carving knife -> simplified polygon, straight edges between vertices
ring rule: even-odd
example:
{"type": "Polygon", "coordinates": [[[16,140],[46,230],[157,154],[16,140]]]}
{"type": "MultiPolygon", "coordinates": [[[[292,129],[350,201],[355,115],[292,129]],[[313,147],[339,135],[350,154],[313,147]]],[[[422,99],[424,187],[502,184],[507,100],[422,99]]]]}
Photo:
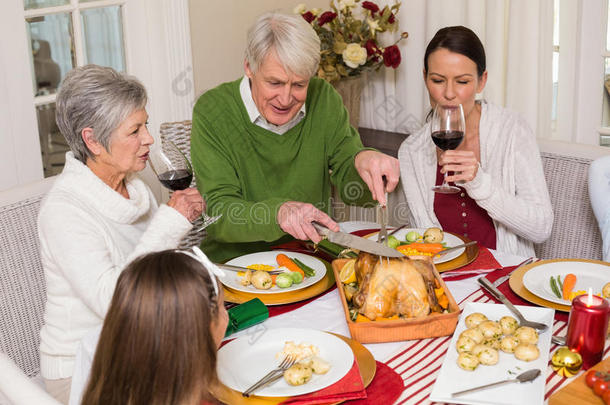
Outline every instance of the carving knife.
{"type": "Polygon", "coordinates": [[[383,244],[375,242],[371,240],[342,232],[334,232],[322,225],[312,221],[312,224],[318,233],[323,236],[327,237],[329,241],[350,248],[363,251],[377,255],[387,257],[392,257],[396,258],[405,256],[402,253],[383,244]]]}

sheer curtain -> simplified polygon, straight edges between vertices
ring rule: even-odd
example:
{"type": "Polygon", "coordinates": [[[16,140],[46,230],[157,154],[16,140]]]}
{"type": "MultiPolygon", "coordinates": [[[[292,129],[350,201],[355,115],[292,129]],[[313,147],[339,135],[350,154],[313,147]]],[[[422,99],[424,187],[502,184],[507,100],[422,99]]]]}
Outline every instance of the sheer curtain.
{"type": "Polygon", "coordinates": [[[360,126],[399,132],[412,132],[420,127],[429,108],[428,96],[423,81],[423,57],[427,44],[437,30],[445,26],[462,25],[469,27],[478,35],[485,47],[487,59],[488,81],[481,97],[489,101],[512,109],[521,113],[540,137],[548,138],[551,134],[553,0],[409,0],[403,2],[398,16],[401,30],[409,32],[409,38],[400,44],[403,61],[397,70],[385,69],[370,74],[362,96],[360,126]]]}

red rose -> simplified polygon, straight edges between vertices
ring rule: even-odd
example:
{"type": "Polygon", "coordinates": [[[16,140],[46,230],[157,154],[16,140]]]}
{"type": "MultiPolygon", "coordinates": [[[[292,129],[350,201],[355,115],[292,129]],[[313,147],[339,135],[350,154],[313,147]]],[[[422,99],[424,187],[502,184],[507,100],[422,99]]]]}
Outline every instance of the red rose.
{"type": "Polygon", "coordinates": [[[379,11],[379,7],[374,3],[369,1],[365,1],[362,3],[362,7],[365,9],[369,10],[374,17],[374,15],[375,13],[379,11]]]}
{"type": "Polygon", "coordinates": [[[395,44],[386,48],[383,53],[384,65],[387,67],[397,68],[401,62],[401,56],[399,48],[395,44]]]}
{"type": "Polygon", "coordinates": [[[308,11],[307,12],[302,14],[302,17],[309,23],[311,23],[315,18],[315,17],[312,12],[308,11]]]}
{"type": "Polygon", "coordinates": [[[367,52],[367,56],[369,57],[380,53],[380,49],[378,47],[376,43],[373,39],[369,39],[365,44],[365,48],[367,52]]]}
{"type": "Polygon", "coordinates": [[[392,13],[390,13],[390,15],[388,19],[388,23],[392,24],[394,23],[396,19],[395,20],[395,15],[392,13]]]}
{"type": "Polygon", "coordinates": [[[336,13],[330,11],[326,11],[319,16],[317,21],[319,26],[321,26],[333,20],[337,17],[336,13]]]}

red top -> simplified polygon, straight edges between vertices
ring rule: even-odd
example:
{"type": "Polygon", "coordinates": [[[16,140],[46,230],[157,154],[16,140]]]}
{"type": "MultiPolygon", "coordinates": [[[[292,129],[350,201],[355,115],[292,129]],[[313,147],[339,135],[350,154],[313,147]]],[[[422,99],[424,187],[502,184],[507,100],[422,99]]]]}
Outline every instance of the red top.
{"type": "MultiPolygon", "coordinates": [[[[434,204],[434,211],[444,231],[462,235],[476,241],[481,245],[491,249],[496,249],[496,234],[492,219],[488,214],[486,210],[477,205],[473,199],[469,197],[464,188],[460,187],[460,192],[452,194],[447,194],[435,193],[434,204]]],[[[441,172],[441,166],[437,166],[436,185],[441,185],[443,181],[443,175],[441,172]]]]}

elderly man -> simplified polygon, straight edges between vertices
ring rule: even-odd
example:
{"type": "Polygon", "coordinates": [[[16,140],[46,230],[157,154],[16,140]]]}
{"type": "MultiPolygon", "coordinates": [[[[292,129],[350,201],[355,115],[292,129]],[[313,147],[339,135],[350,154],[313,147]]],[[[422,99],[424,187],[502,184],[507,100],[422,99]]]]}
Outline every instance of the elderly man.
{"type": "Polygon", "coordinates": [[[315,77],[320,57],[320,41],[314,30],[300,16],[270,13],[260,16],[249,31],[244,68],[246,77],[219,86],[202,95],[194,108],[191,152],[197,183],[212,214],[223,214],[222,220],[210,227],[202,247],[213,260],[220,261],[251,252],[268,250],[271,245],[285,242],[293,238],[317,242],[321,239],[311,223],[315,221],[337,231],[339,226],[326,214],[330,211],[331,182],[337,187],[343,200],[348,203],[362,205],[374,199],[385,206],[385,192],[391,192],[398,183],[399,169],[398,160],[381,153],[364,148],[355,129],[349,125],[349,117],[337,92],[326,82],[315,77]]]}

